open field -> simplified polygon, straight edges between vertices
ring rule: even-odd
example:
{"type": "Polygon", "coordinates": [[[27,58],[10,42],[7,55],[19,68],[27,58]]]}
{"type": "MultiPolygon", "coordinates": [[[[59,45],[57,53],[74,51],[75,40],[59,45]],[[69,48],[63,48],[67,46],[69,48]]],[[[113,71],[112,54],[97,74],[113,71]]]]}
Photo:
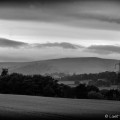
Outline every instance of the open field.
{"type": "Polygon", "coordinates": [[[19,119],[26,118],[34,118],[55,119],[65,119],[84,118],[99,117],[104,118],[104,115],[107,114],[119,114],[120,116],[120,102],[118,101],[97,100],[77,99],[58,98],[44,97],[30,96],[20,95],[16,95],[0,94],[0,117],[3,118],[21,118],[19,119]]]}

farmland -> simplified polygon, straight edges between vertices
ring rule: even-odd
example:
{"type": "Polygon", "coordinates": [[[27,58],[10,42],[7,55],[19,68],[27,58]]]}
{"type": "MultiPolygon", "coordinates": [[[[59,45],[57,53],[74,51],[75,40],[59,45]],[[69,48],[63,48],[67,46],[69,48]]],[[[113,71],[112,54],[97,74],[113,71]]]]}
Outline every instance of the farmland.
{"type": "Polygon", "coordinates": [[[20,95],[16,95],[0,94],[0,117],[3,118],[21,118],[19,119],[26,118],[35,118],[54,119],[65,119],[84,118],[99,117],[104,118],[105,114],[110,114],[108,115],[115,114],[120,115],[120,102],[118,101],[99,100],[81,99],[74,99],[60,98],[44,97],[30,96],[20,95]]]}

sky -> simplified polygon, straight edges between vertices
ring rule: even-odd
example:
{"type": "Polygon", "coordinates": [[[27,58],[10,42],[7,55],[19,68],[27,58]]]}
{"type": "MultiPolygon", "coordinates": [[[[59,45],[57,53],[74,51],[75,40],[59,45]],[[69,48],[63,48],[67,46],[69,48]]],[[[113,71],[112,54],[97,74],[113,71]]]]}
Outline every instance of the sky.
{"type": "Polygon", "coordinates": [[[18,2],[13,1],[9,2],[6,0],[5,2],[1,2],[0,7],[0,62],[22,62],[43,60],[50,59],[69,57],[97,57],[111,59],[120,59],[120,2],[116,0],[56,0],[25,0],[24,2],[16,1],[18,2]]]}

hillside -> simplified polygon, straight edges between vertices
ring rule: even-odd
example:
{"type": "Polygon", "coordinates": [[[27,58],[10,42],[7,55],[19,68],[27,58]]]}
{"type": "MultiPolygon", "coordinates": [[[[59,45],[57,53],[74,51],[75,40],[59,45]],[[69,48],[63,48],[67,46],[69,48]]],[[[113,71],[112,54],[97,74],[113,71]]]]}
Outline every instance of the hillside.
{"type": "Polygon", "coordinates": [[[28,96],[22,95],[16,95],[0,94],[0,118],[14,118],[19,119],[20,117],[20,120],[23,118],[30,119],[38,118],[47,119],[53,119],[58,120],[56,119],[64,120],[69,119],[71,120],[73,117],[73,120],[76,118],[97,118],[104,118],[105,114],[112,115],[120,115],[120,102],[118,101],[99,100],[78,99],[57,98],[47,97],[28,96]]]}
{"type": "Polygon", "coordinates": [[[21,73],[24,74],[38,74],[53,73],[57,72],[70,73],[95,73],[107,71],[114,71],[115,69],[115,63],[119,62],[117,61],[119,60],[106,59],[91,57],[84,57],[82,58],[63,58],[59,59],[45,60],[40,61],[26,62],[18,62],[7,63],[1,62],[0,65],[1,69],[3,67],[8,67],[10,73],[15,72],[21,73]]]}

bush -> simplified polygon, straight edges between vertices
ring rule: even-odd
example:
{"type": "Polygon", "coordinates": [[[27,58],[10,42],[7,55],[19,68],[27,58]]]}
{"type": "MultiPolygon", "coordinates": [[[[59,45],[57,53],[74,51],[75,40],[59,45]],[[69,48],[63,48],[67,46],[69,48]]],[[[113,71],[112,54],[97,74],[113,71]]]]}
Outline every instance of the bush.
{"type": "Polygon", "coordinates": [[[89,92],[88,93],[88,98],[91,99],[103,99],[105,97],[99,92],[91,91],[89,92]]]}
{"type": "Polygon", "coordinates": [[[110,87],[111,83],[108,81],[104,81],[100,80],[96,82],[95,85],[95,86],[99,87],[103,86],[108,87],[110,87]]]}
{"type": "Polygon", "coordinates": [[[110,90],[106,93],[106,95],[107,99],[112,100],[120,100],[120,91],[116,89],[117,90],[112,89],[110,90]]]}
{"type": "Polygon", "coordinates": [[[71,88],[70,86],[62,84],[60,84],[60,87],[62,91],[61,93],[62,93],[61,97],[68,98],[74,98],[75,97],[75,93],[74,88],[71,88]]]}
{"type": "Polygon", "coordinates": [[[99,88],[93,85],[88,85],[87,88],[88,92],[92,91],[99,92],[99,88]]]}
{"type": "Polygon", "coordinates": [[[87,94],[88,92],[87,88],[85,84],[80,84],[76,87],[75,88],[75,92],[76,98],[87,98],[87,94]]]}
{"type": "Polygon", "coordinates": [[[104,90],[100,90],[100,92],[104,97],[104,99],[107,99],[107,93],[110,91],[106,89],[102,89],[104,90]]]}

